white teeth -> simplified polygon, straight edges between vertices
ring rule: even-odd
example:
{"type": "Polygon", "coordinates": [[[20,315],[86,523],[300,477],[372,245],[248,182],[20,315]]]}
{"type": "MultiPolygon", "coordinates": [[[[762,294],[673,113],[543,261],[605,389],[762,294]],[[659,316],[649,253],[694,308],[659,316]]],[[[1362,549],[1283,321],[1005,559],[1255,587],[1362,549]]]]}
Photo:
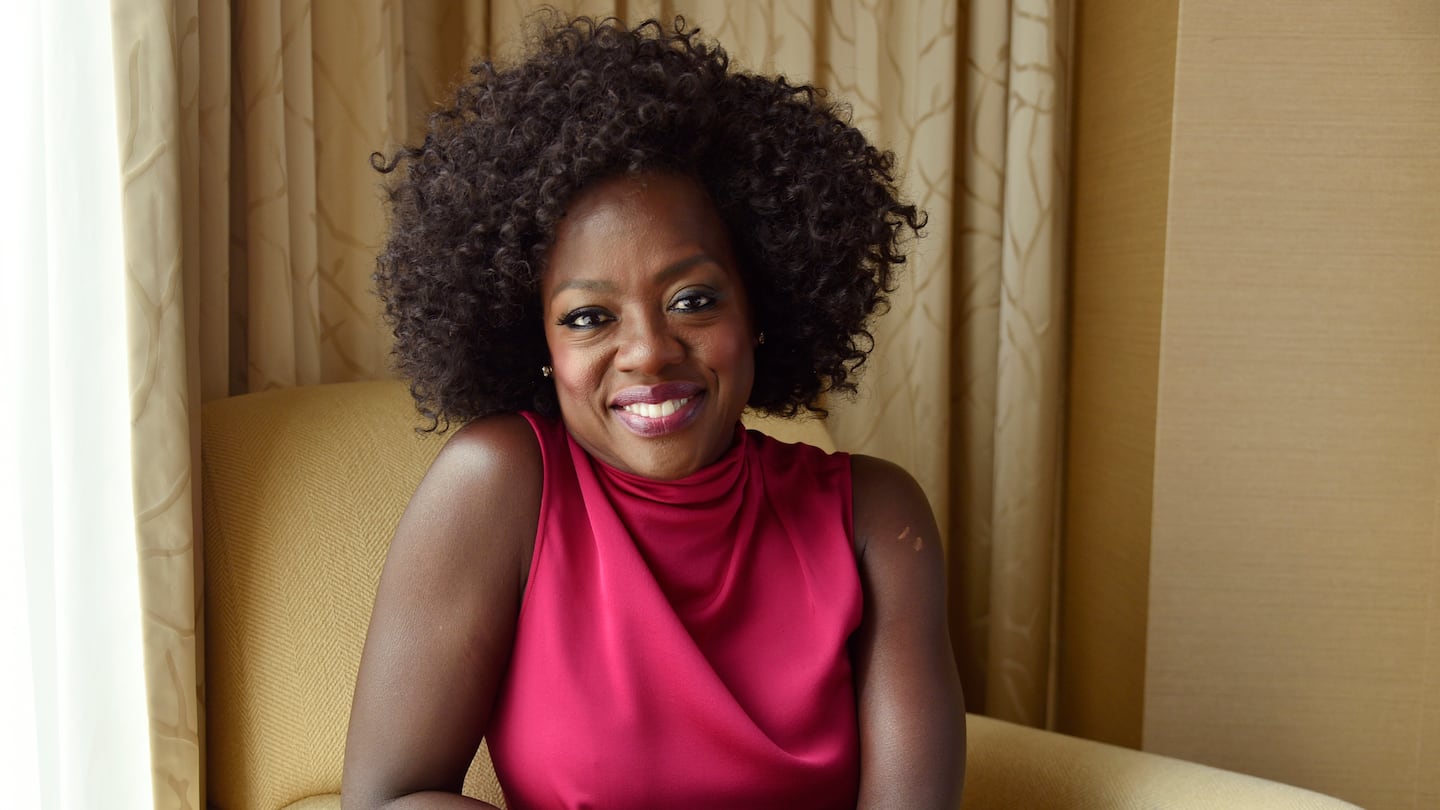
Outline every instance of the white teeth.
{"type": "Polygon", "coordinates": [[[621,410],[648,418],[660,418],[672,415],[680,408],[690,401],[690,397],[668,400],[661,403],[635,403],[623,406],[621,410]]]}

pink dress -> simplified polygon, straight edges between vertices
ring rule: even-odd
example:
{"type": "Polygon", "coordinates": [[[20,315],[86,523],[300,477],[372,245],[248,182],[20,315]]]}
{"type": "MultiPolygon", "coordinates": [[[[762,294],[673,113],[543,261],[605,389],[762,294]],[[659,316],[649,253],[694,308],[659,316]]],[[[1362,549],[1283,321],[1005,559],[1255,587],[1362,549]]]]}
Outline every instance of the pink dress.
{"type": "Polygon", "coordinates": [[[577,808],[854,808],[857,794],[859,759],[855,696],[847,644],[861,617],[862,597],[852,544],[850,459],[738,429],[735,446],[716,463],[681,481],[657,482],[619,471],[590,458],[557,422],[526,413],[541,443],[545,473],[539,527],[510,662],[487,736],[496,770],[511,810],[577,808]]]}

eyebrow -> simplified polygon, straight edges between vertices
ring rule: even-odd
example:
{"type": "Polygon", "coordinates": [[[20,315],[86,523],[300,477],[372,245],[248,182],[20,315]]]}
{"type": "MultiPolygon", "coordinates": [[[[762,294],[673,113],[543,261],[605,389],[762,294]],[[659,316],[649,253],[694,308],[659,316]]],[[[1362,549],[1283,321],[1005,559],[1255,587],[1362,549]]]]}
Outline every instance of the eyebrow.
{"type": "MultiPolygon", "coordinates": [[[[680,260],[660,270],[654,277],[657,282],[663,283],[699,264],[706,263],[716,263],[714,259],[706,253],[702,252],[680,260]]],[[[558,285],[551,295],[552,302],[561,292],[571,289],[580,289],[595,292],[610,292],[615,289],[615,285],[608,281],[581,278],[568,280],[558,285]]]]}

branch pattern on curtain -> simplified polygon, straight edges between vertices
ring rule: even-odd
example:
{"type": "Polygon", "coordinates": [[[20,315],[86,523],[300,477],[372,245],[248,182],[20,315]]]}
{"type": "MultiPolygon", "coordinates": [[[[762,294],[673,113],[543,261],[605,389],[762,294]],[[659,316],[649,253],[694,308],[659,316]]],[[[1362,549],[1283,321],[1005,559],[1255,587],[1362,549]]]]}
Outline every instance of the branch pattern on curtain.
{"type": "Polygon", "coordinates": [[[194,71],[183,69],[196,54],[195,0],[183,0],[170,10],[156,4],[116,3],[112,12],[127,292],[133,495],[139,557],[152,780],[156,808],[201,808],[203,762],[199,633],[200,618],[199,563],[194,538],[199,536],[191,473],[198,466],[198,378],[192,364],[197,340],[196,286],[198,214],[193,204],[197,185],[195,108],[197,103],[194,71]]]}
{"type": "Polygon", "coordinates": [[[966,617],[968,636],[961,662],[969,705],[993,716],[1041,727],[1050,722],[1054,588],[1058,541],[1058,484],[1065,353],[1066,201],[1068,184],[1068,91],[1070,56],[1070,0],[1018,0],[969,3],[964,66],[965,108],[958,161],[961,178],[951,355],[955,376],[951,400],[952,541],[958,560],[952,560],[952,593],[964,601],[951,614],[966,617]]]}
{"type": "MultiPolygon", "coordinates": [[[[368,156],[415,136],[426,112],[474,57],[504,55],[534,4],[515,0],[396,3],[385,0],[201,3],[196,0],[138,0],[115,5],[131,303],[137,494],[157,807],[199,808],[203,793],[203,688],[194,492],[199,402],[266,388],[387,376],[388,337],[378,319],[369,276],[383,232],[379,179],[368,156]]],[[[1056,435],[1062,371],[1063,219],[1069,0],[959,3],[942,0],[836,0],[814,3],[596,0],[560,5],[562,11],[641,18],[681,13],[721,41],[741,65],[827,86],[876,142],[895,151],[909,196],[931,216],[886,316],[878,323],[860,399],[836,404],[831,430],[844,449],[887,457],[908,468],[924,486],[949,537],[954,629],[972,709],[1037,725],[1046,722],[1055,508],[1056,435]]]]}

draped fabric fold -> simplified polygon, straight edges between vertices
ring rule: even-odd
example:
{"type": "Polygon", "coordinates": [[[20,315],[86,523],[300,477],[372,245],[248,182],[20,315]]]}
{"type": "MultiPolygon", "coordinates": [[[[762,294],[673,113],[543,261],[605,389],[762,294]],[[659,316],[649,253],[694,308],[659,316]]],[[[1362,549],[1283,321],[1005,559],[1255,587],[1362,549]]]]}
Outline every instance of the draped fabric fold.
{"type": "Polygon", "coordinates": [[[171,10],[144,4],[116,3],[112,21],[116,63],[127,296],[131,401],[132,477],[143,623],[152,781],[157,807],[201,808],[203,764],[199,633],[201,596],[199,592],[198,519],[192,473],[198,466],[198,381],[193,348],[198,340],[198,254],[199,212],[193,205],[199,183],[195,76],[183,66],[197,58],[198,40],[195,0],[179,0],[171,10]]]}
{"type": "MultiPolygon", "coordinates": [[[[113,9],[130,298],[135,488],[157,807],[199,807],[203,797],[203,650],[196,495],[199,402],[265,388],[387,377],[388,340],[370,287],[374,253],[383,237],[382,180],[370,167],[370,154],[417,137],[426,114],[478,56],[506,57],[533,4],[516,0],[395,3],[384,0],[230,0],[114,0],[113,9]]],[[[1037,725],[1047,720],[1063,338],[1069,0],[956,3],[943,0],[814,3],[594,0],[560,6],[562,11],[639,18],[681,14],[727,46],[738,64],[824,85],[876,144],[894,151],[905,190],[930,217],[876,333],[858,400],[834,402],[830,427],[839,448],[891,458],[912,472],[926,490],[948,535],[954,630],[971,708],[1037,725]]]]}
{"type": "Polygon", "coordinates": [[[950,346],[957,380],[952,387],[951,490],[958,513],[952,522],[952,550],[960,558],[959,587],[968,636],[961,662],[971,706],[994,716],[1039,727],[1049,724],[1055,575],[1058,543],[1060,437],[1065,363],[1066,200],[1068,193],[1070,6],[1065,0],[1018,0],[1010,3],[976,3],[971,5],[964,71],[966,105],[959,172],[962,177],[954,320],[950,346]]]}

